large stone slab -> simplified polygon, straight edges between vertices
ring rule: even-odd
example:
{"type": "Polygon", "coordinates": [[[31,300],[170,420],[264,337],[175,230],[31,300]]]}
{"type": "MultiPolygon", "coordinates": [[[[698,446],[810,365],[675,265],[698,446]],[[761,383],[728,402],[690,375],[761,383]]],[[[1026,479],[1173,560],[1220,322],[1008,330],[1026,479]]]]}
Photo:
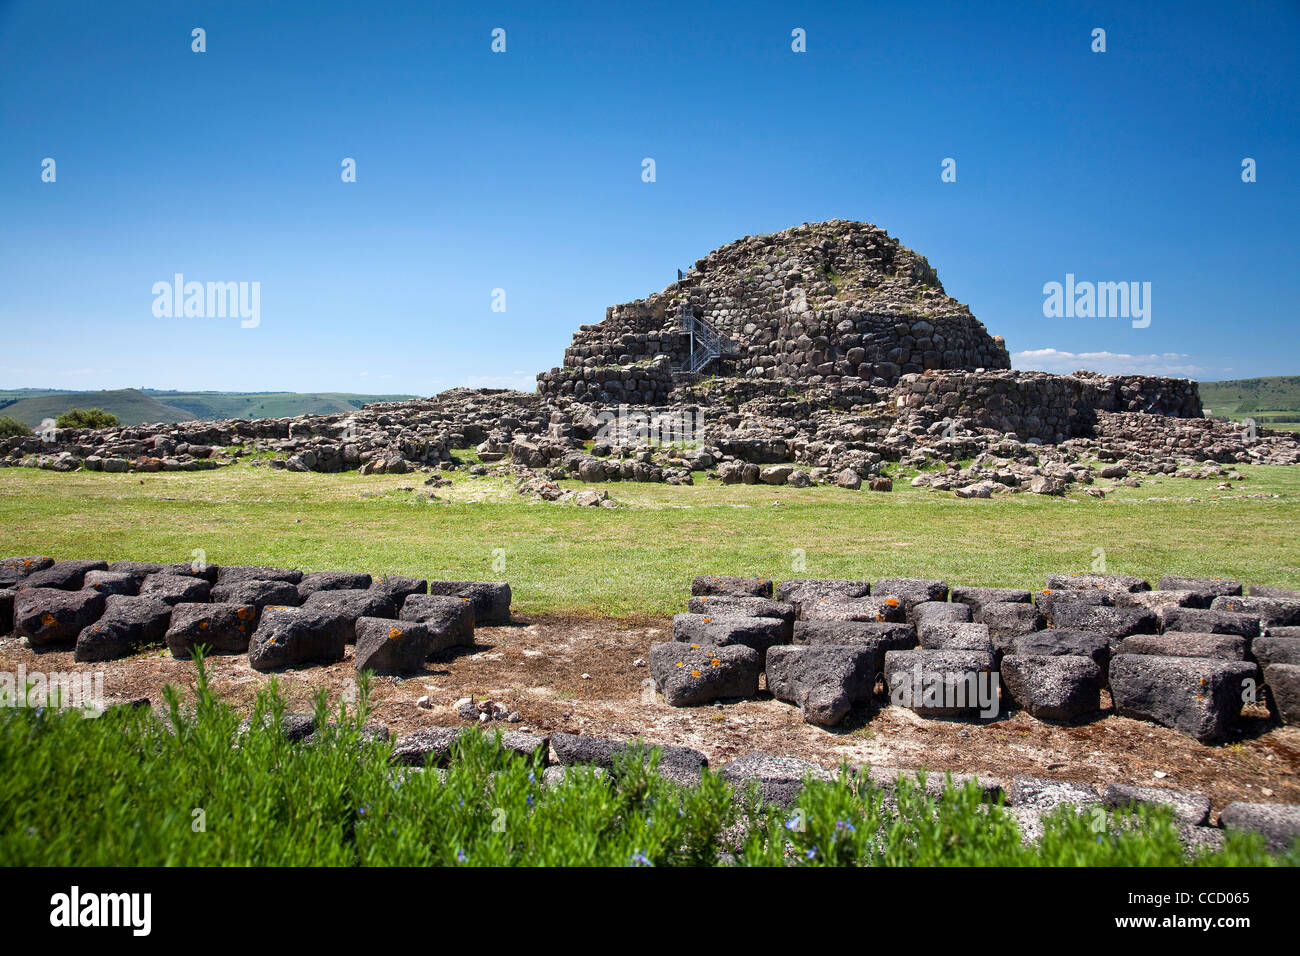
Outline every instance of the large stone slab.
{"type": "Polygon", "coordinates": [[[1034,594],[1034,602],[1052,626],[1057,626],[1055,620],[1055,611],[1058,606],[1077,603],[1099,606],[1114,606],[1116,602],[1115,597],[1111,592],[1100,590],[1044,589],[1034,594]]]}
{"type": "Polygon", "coordinates": [[[650,655],[651,675],[668,704],[675,706],[693,706],[721,700],[755,697],[758,693],[761,662],[758,652],[742,644],[713,647],[674,641],[651,646],[650,655]]]}
{"type": "Polygon", "coordinates": [[[887,578],[876,582],[873,586],[872,594],[877,597],[896,598],[903,604],[904,612],[908,620],[912,621],[912,609],[918,604],[927,602],[944,601],[948,598],[949,586],[947,582],[936,579],[904,578],[887,578]]]}
{"type": "Polygon", "coordinates": [[[1253,595],[1247,597],[1233,596],[1216,598],[1211,604],[1211,610],[1248,614],[1259,618],[1265,627],[1300,626],[1300,601],[1287,600],[1253,595]]]}
{"type": "Polygon", "coordinates": [[[1050,574],[1046,574],[1046,588],[1053,590],[1075,590],[1098,589],[1114,593],[1121,592],[1132,592],[1150,590],[1150,585],[1145,580],[1134,576],[1088,573],[1050,574]]]}
{"type": "Polygon", "coordinates": [[[294,569],[288,569],[260,566],[223,565],[218,569],[217,584],[228,584],[240,581],[281,581],[296,585],[301,582],[303,575],[301,571],[294,569]]]}
{"type": "Polygon", "coordinates": [[[165,634],[166,643],[173,656],[180,659],[189,659],[197,646],[203,645],[214,653],[247,653],[251,635],[256,627],[258,610],[255,606],[218,602],[214,603],[179,603],[173,606],[169,624],[165,634]]]}
{"type": "Polygon", "coordinates": [[[417,594],[428,594],[428,582],[424,579],[393,575],[374,577],[371,583],[372,588],[385,590],[392,594],[396,603],[400,607],[407,597],[417,594]]]}
{"type": "Polygon", "coordinates": [[[1200,632],[1234,634],[1250,639],[1260,634],[1260,618],[1256,615],[1220,610],[1170,607],[1157,612],[1161,622],[1161,629],[1165,631],[1200,632]]]}
{"type": "Polygon", "coordinates": [[[773,598],[773,583],[770,579],[711,575],[697,575],[692,579],[691,596],[748,596],[773,598]]]}
{"type": "Polygon", "coordinates": [[[1263,835],[1270,850],[1277,852],[1289,849],[1300,834],[1300,804],[1274,804],[1235,802],[1229,804],[1220,814],[1219,825],[1230,830],[1243,830],[1263,835]]]}
{"type": "Polygon", "coordinates": [[[1102,795],[1103,803],[1109,808],[1122,810],[1136,806],[1167,807],[1173,812],[1175,820],[1187,826],[1201,826],[1207,824],[1211,808],[1211,799],[1206,795],[1189,791],[1141,786],[1124,783],[1114,783],[1107,786],[1102,795]]]}
{"type": "Polygon", "coordinates": [[[954,586],[951,590],[951,601],[965,604],[976,610],[988,603],[1030,603],[1033,597],[1029,590],[1016,588],[996,587],[954,586]]]}
{"type": "Polygon", "coordinates": [[[92,590],[68,590],[52,588],[35,588],[23,586],[17,589],[14,596],[13,629],[17,636],[27,638],[32,647],[37,648],[74,644],[82,630],[96,621],[104,612],[106,597],[92,590]]]}
{"type": "Polygon", "coordinates": [[[795,607],[791,603],[756,597],[716,596],[692,596],[688,603],[688,611],[692,614],[715,616],[733,616],[773,618],[782,621],[786,642],[791,638],[795,616],[795,607]]]}
{"type": "Polygon", "coordinates": [[[919,628],[929,623],[969,623],[972,619],[972,605],[965,603],[937,601],[931,602],[922,602],[913,606],[912,611],[912,619],[915,625],[919,628]]]}
{"type": "Polygon", "coordinates": [[[1015,637],[1043,629],[1046,625],[1046,620],[1037,606],[1018,602],[993,602],[982,605],[973,615],[973,622],[987,625],[990,638],[997,652],[1004,653],[1010,649],[1015,637]]]}
{"type": "Polygon", "coordinates": [[[333,663],[344,660],[347,635],[353,631],[354,622],[332,608],[324,607],[302,608],[271,606],[262,610],[258,625],[250,640],[248,661],[254,669],[266,671],[280,668],[333,663]]]}
{"type": "Polygon", "coordinates": [[[989,626],[985,623],[935,623],[922,625],[917,629],[921,647],[925,649],[938,650],[976,651],[990,654],[994,652],[989,626]]]}
{"type": "MultiPolygon", "coordinates": [[[[435,633],[427,625],[414,621],[398,621],[386,618],[359,617],[354,626],[356,643],[354,665],[357,671],[370,670],[382,675],[423,673],[425,660],[434,651],[435,633]]],[[[440,635],[441,645],[435,650],[443,650],[452,643],[447,635],[440,635]]]]}
{"type": "Polygon", "coordinates": [[[1241,712],[1245,682],[1256,677],[1254,663],[1211,659],[1124,654],[1113,657],[1110,666],[1110,687],[1116,710],[1121,715],[1155,722],[1174,729],[1203,743],[1212,743],[1223,739],[1241,712]]]}
{"type": "Polygon", "coordinates": [[[688,614],[674,615],[672,631],[674,641],[717,647],[741,645],[751,648],[758,653],[761,665],[770,647],[786,643],[792,635],[783,622],[776,618],[733,616],[716,616],[709,614],[688,614]]]}
{"type": "Polygon", "coordinates": [[[1300,591],[1269,586],[1251,586],[1249,590],[1250,596],[1273,598],[1288,601],[1300,601],[1300,591]]]}
{"type": "Polygon", "coordinates": [[[847,717],[854,705],[871,700],[877,669],[877,651],[870,647],[835,645],[807,646],[778,646],[769,650],[766,668],[767,689],[778,699],[794,704],[800,708],[805,722],[820,726],[834,726],[847,717]]]}
{"type": "Polygon", "coordinates": [[[1136,634],[1155,634],[1160,626],[1157,613],[1147,608],[1092,606],[1077,604],[1063,604],[1054,609],[1054,622],[1057,628],[1092,631],[1104,635],[1114,645],[1124,638],[1136,634]]]}
{"type": "MultiPolygon", "coordinates": [[[[151,597],[172,605],[180,603],[191,603],[207,601],[211,597],[212,585],[201,577],[165,573],[147,575],[141,582],[138,593],[141,597],[151,597]]],[[[239,603],[255,603],[253,602],[235,602],[239,603]]]]}
{"type": "Polygon", "coordinates": [[[1154,590],[1134,593],[1124,593],[1116,595],[1116,605],[1126,607],[1139,607],[1154,610],[1169,607],[1209,608],[1214,596],[1208,593],[1186,590],[1154,590]]]}
{"type": "Polygon", "coordinates": [[[1268,689],[1270,709],[1281,722],[1288,725],[1300,724],[1300,665],[1273,663],[1264,668],[1264,679],[1268,689]]]}
{"type": "Polygon", "coordinates": [[[1024,655],[1006,654],[1001,661],[1001,683],[1004,693],[1004,705],[1008,703],[1005,695],[1038,720],[1068,723],[1097,713],[1100,709],[1100,695],[1105,679],[1105,673],[1092,658],[1084,656],[1056,655],[1024,655]]]}
{"type": "Polygon", "coordinates": [[[1211,597],[1240,595],[1244,592],[1240,582],[1226,578],[1187,577],[1172,575],[1166,575],[1159,580],[1159,589],[1169,591],[1192,591],[1210,595],[1211,597]]]}
{"type": "Polygon", "coordinates": [[[134,575],[124,572],[117,572],[109,570],[93,570],[86,573],[83,580],[83,587],[103,594],[106,598],[111,595],[137,595],[141,583],[134,575]]]}
{"type": "MultiPolygon", "coordinates": [[[[622,740],[556,733],[551,736],[550,743],[556,762],[563,766],[589,765],[608,771],[616,769],[620,756],[628,751],[630,743],[622,740]]],[[[702,771],[709,765],[704,753],[687,747],[639,742],[646,751],[646,763],[651,759],[651,750],[658,750],[657,772],[676,782],[689,784],[698,782],[702,771]]]]}
{"type": "Polygon", "coordinates": [[[915,649],[886,651],[883,668],[891,704],[908,708],[923,716],[941,717],[996,716],[1000,708],[995,680],[992,676],[994,664],[992,654],[981,652],[915,649]]]}
{"type": "Polygon", "coordinates": [[[475,619],[473,602],[470,598],[441,595],[412,594],[405,599],[398,616],[399,620],[424,623],[436,637],[429,654],[435,654],[451,646],[472,646],[474,642],[475,619]]]}
{"type": "Polygon", "coordinates": [[[831,601],[867,597],[871,595],[871,583],[866,581],[803,579],[790,579],[782,582],[776,589],[776,600],[793,604],[799,617],[803,616],[802,609],[805,603],[816,601],[831,601]]]}
{"type": "Polygon", "coordinates": [[[1257,638],[1251,644],[1252,654],[1262,668],[1274,663],[1289,664],[1300,664],[1300,635],[1293,637],[1271,633],[1257,638]]]}
{"type": "Polygon", "coordinates": [[[1246,639],[1236,635],[1168,631],[1162,634],[1145,634],[1126,637],[1116,647],[1115,654],[1141,654],[1163,656],[1215,658],[1242,661],[1247,659],[1249,649],[1246,639]]]}
{"type": "Polygon", "coordinates": [[[310,595],[323,590],[352,590],[369,588],[373,582],[369,573],[325,571],[304,574],[298,584],[299,603],[305,602],[310,595]]]}
{"type": "Polygon", "coordinates": [[[145,596],[113,595],[106,599],[105,611],[96,622],[82,629],[77,638],[73,660],[84,662],[111,660],[131,655],[148,646],[163,643],[170,619],[171,605],[157,598],[145,596]]]}
{"type": "Polygon", "coordinates": [[[22,579],[23,586],[31,588],[51,588],[69,590],[74,590],[83,588],[85,574],[91,571],[108,569],[107,562],[100,560],[64,560],[55,562],[50,566],[31,573],[22,579]]]}
{"type": "Polygon", "coordinates": [[[901,600],[891,596],[836,600],[816,599],[803,603],[801,613],[802,621],[829,620],[892,623],[906,623],[905,609],[901,600]]]}
{"type": "Polygon", "coordinates": [[[506,582],[452,581],[428,581],[428,594],[470,598],[474,608],[474,626],[497,626],[509,624],[511,619],[510,611],[512,598],[511,586],[506,582]]]}
{"type": "Polygon", "coordinates": [[[0,560],[0,588],[16,586],[31,574],[53,566],[54,559],[47,556],[10,556],[0,560]]]}
{"type": "Polygon", "coordinates": [[[1105,635],[1097,632],[1068,629],[1049,629],[1018,636],[1013,640],[1012,653],[1022,656],[1038,655],[1061,656],[1083,656],[1093,660],[1102,670],[1104,676],[1107,672],[1110,658],[1110,641],[1105,635]]]}
{"type": "Polygon", "coordinates": [[[229,581],[220,581],[211,588],[211,599],[218,602],[253,605],[259,608],[272,606],[285,607],[295,607],[300,603],[296,583],[272,579],[258,579],[236,578],[229,581]]]}
{"type": "Polygon", "coordinates": [[[834,774],[822,766],[803,759],[753,752],[732,761],[721,768],[720,775],[733,787],[733,797],[738,801],[745,801],[752,790],[756,790],[757,796],[762,803],[790,807],[796,804],[807,780],[830,781],[834,779],[834,774]]]}

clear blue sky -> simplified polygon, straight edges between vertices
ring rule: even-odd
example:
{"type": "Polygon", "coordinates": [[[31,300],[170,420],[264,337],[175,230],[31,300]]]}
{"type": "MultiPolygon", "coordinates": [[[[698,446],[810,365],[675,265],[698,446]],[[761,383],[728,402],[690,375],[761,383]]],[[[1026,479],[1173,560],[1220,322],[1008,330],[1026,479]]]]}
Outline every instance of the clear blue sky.
{"type": "Polygon", "coordinates": [[[1299,373],[1300,7],[1298,3],[798,3],[468,4],[0,0],[0,387],[316,390],[429,393],[455,384],[531,386],[536,372],[557,365],[576,326],[601,320],[606,306],[660,290],[695,259],[731,239],[831,217],[872,221],[929,258],[947,289],[1008,343],[1018,367],[1160,371],[1205,379],[1299,373]],[[1069,273],[1083,280],[1152,282],[1152,324],[1139,330],[1123,319],[1044,318],[1042,286],[1069,273]],[[179,272],[193,280],[261,282],[261,325],[216,318],[154,318],[152,285],[179,272]],[[340,182],[342,158],[356,158],[357,183],[340,182]],[[1090,52],[1093,27],[1107,30],[1107,53],[1090,52]],[[957,183],[940,182],[943,158],[957,159],[957,183]],[[207,53],[190,52],[193,27],[206,29],[207,53]],[[1257,160],[1258,182],[1241,182],[1242,158],[1257,160]],[[492,28],[506,29],[506,53],[490,52],[492,28]],[[793,28],[806,29],[807,53],[791,52],[793,28]],[[41,182],[43,158],[56,159],[57,182],[41,182]],[[657,182],[642,182],[642,158],[656,159],[657,182]],[[506,289],[506,312],[492,312],[492,289],[506,289]]]}

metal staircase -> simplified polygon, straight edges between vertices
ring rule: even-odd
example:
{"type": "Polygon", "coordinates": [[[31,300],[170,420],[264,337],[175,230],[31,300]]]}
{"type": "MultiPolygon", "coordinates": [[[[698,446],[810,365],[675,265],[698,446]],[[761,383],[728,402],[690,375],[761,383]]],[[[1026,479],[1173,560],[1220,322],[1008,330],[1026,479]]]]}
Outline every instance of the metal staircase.
{"type": "Polygon", "coordinates": [[[735,343],[706,321],[696,317],[688,307],[683,306],[678,313],[682,331],[690,336],[690,349],[687,361],[675,370],[696,375],[717,358],[732,357],[735,353],[735,343]]]}

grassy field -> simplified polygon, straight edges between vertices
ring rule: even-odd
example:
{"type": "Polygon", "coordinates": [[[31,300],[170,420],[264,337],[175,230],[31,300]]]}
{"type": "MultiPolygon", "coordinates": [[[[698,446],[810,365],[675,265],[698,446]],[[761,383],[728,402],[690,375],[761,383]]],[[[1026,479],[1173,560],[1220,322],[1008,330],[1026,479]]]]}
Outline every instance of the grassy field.
{"type": "Polygon", "coordinates": [[[1261,427],[1300,430],[1300,376],[1279,376],[1275,377],[1199,383],[1199,390],[1203,405],[1207,412],[1237,420],[1250,417],[1261,427]]]}
{"type": "Polygon", "coordinates": [[[1107,490],[1107,499],[1010,495],[980,501],[915,488],[897,478],[894,493],[716,484],[698,475],[696,486],[613,483],[600,486],[619,502],[617,509],[571,507],[521,499],[504,480],[454,473],[452,488],[431,489],[439,500],[422,499],[424,475],[372,476],[287,473],[243,464],[211,472],[137,475],[62,474],[22,468],[0,469],[0,554],[48,553],[57,557],[182,561],[201,548],[210,563],[260,564],[450,578],[509,580],[520,612],[667,614],[684,609],[690,578],[697,573],[872,579],[888,576],[940,577],[954,583],[1040,587],[1047,571],[1088,571],[1103,554],[1107,571],[1140,575],[1154,583],[1164,573],[1229,576],[1250,583],[1300,588],[1300,468],[1242,468],[1248,478],[1221,492],[1214,481],[1156,478],[1135,489],[1107,490]]]}

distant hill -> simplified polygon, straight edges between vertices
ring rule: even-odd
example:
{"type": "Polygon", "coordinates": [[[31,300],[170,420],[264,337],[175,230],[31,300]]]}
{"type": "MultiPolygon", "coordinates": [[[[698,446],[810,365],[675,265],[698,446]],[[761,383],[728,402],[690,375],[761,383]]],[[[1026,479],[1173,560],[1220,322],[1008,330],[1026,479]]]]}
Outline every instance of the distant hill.
{"type": "Polygon", "coordinates": [[[185,392],[129,389],[81,392],[53,390],[0,390],[0,415],[9,416],[34,427],[47,418],[55,418],[72,408],[98,407],[115,414],[124,425],[160,422],[175,422],[199,419],[292,417],[304,414],[343,414],[371,402],[404,400],[416,397],[408,395],[371,395],[344,393],[308,393],[274,392],[257,393],[185,392]]]}
{"type": "Polygon", "coordinates": [[[1273,428],[1300,429],[1300,376],[1279,376],[1273,377],[1198,383],[1203,407],[1210,413],[1236,420],[1251,418],[1260,426],[1273,428]]]}

